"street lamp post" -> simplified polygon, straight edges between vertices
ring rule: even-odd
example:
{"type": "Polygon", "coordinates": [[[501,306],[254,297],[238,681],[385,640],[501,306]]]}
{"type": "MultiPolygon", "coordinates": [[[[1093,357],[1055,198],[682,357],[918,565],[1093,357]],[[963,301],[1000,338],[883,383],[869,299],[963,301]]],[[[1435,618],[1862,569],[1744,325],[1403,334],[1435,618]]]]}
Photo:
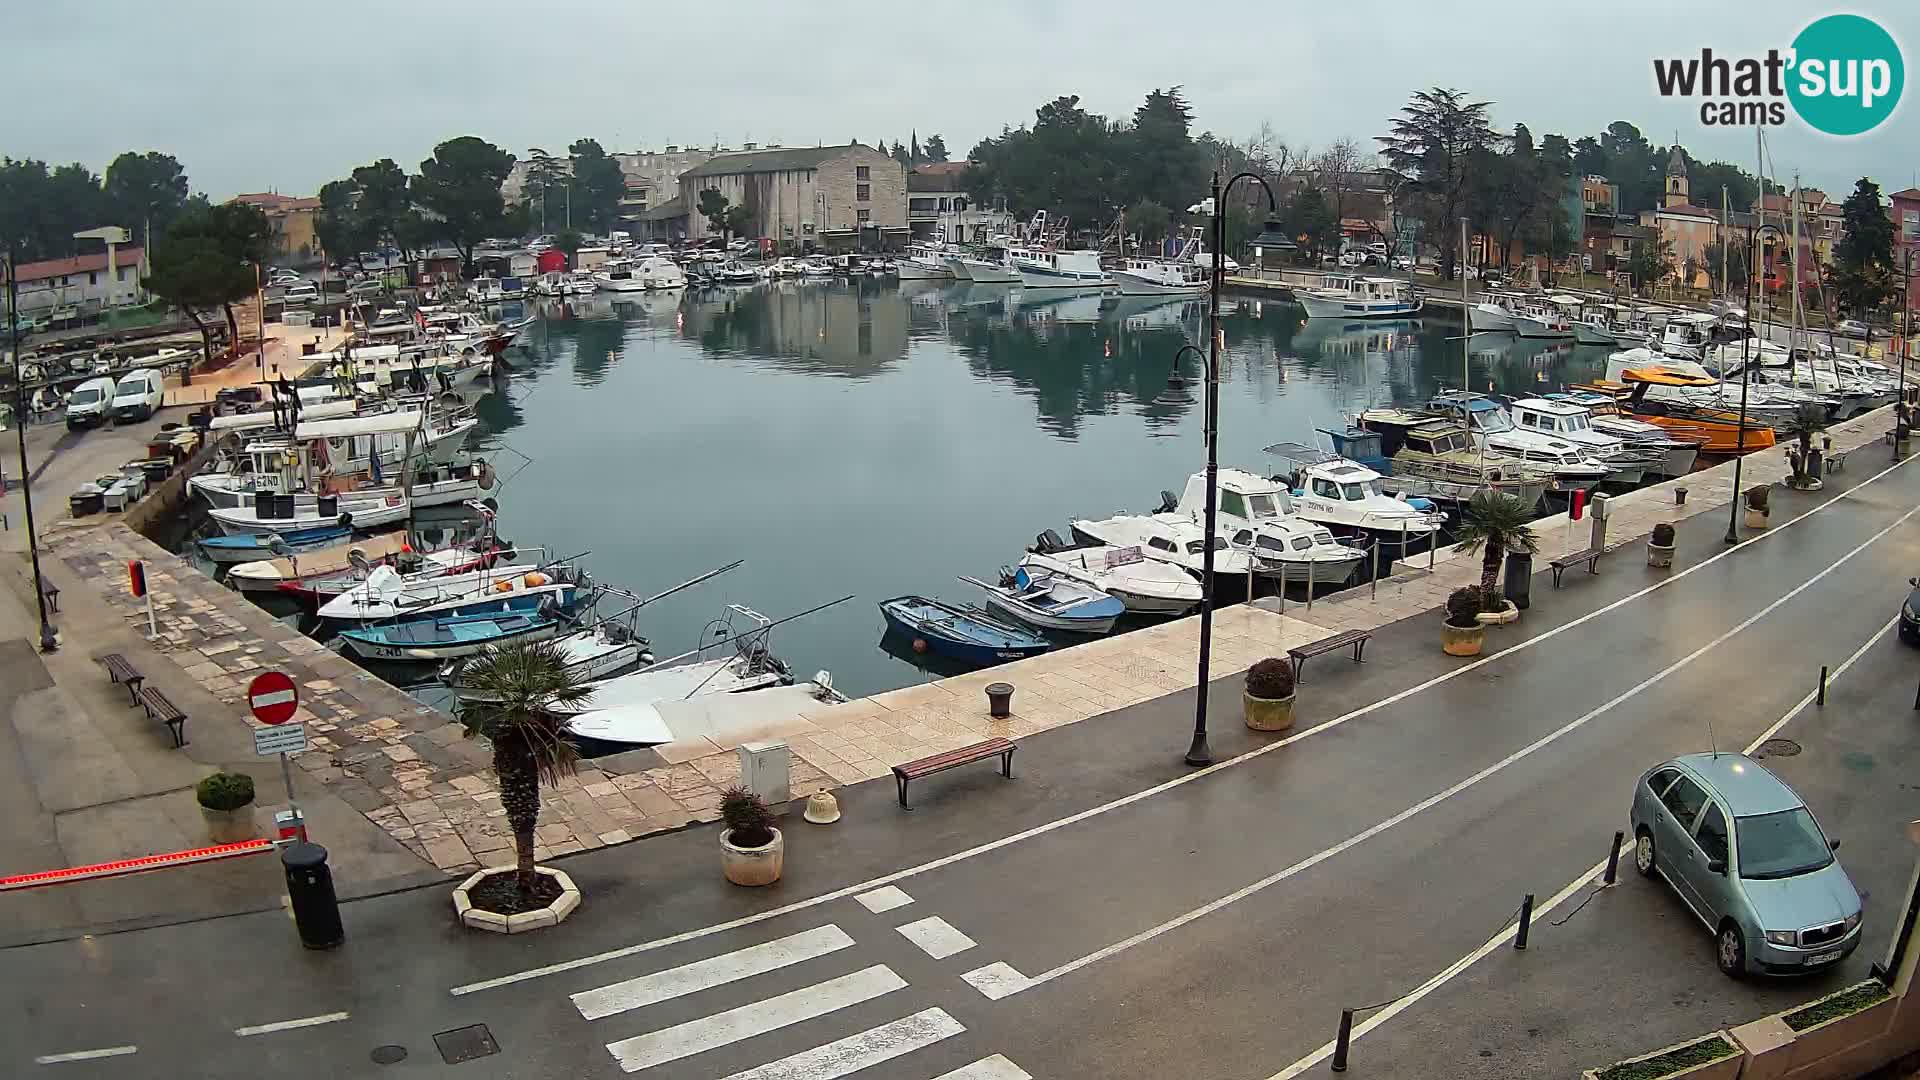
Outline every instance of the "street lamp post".
{"type": "Polygon", "coordinates": [[[1277,200],[1264,179],[1250,171],[1237,174],[1222,185],[1217,169],[1212,178],[1213,239],[1210,270],[1209,345],[1205,374],[1204,434],[1206,453],[1202,586],[1196,708],[1193,738],[1184,761],[1193,767],[1212,764],[1207,732],[1210,661],[1215,582],[1214,538],[1217,528],[1218,427],[1220,352],[1223,333],[1219,321],[1220,297],[1224,283],[1226,196],[1236,182],[1247,179],[1257,182],[1266,193],[1271,213],[1277,214],[1277,200]]]}
{"type": "Polygon", "coordinates": [[[25,381],[22,375],[21,348],[18,316],[17,259],[15,252],[10,247],[7,259],[7,290],[10,345],[13,355],[15,390],[15,424],[17,432],[23,502],[28,537],[39,623],[39,642],[42,652],[52,652],[58,648],[57,629],[49,622],[47,597],[41,573],[31,495],[32,474],[28,464],[25,432],[29,417],[25,381]]]}

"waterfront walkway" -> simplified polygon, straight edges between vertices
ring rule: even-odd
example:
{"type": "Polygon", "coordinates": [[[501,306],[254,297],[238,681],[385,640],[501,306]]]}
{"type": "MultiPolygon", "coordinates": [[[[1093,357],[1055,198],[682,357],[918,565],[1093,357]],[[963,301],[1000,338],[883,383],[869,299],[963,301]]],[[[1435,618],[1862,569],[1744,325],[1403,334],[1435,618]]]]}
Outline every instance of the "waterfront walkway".
{"type": "MultiPolygon", "coordinates": [[[[1352,1072],[1367,1076],[1559,1077],[1834,990],[1881,957],[1912,856],[1899,824],[1920,814],[1910,779],[1920,758],[1910,654],[1888,631],[1916,550],[1920,470],[1858,458],[1821,493],[1774,491],[1774,529],[1728,549],[1720,520],[1700,513],[1680,521],[1676,567],[1652,571],[1631,547],[1558,593],[1542,588],[1520,624],[1491,632],[1488,655],[1469,662],[1442,656],[1429,614],[1380,627],[1365,666],[1323,658],[1302,687],[1297,730],[1280,739],[1240,727],[1234,676],[1216,683],[1211,714],[1218,765],[1195,771],[1181,764],[1194,698],[1186,687],[1025,738],[1012,782],[985,765],[931,780],[902,814],[886,781],[843,789],[844,820],[824,829],[787,817],[786,879],[763,891],[723,883],[710,828],[563,859],[587,900],[569,923],[523,938],[462,933],[451,926],[445,886],[371,898],[346,907],[348,943],[331,955],[304,952],[278,912],[11,950],[0,1037],[20,1058],[109,1047],[122,1055],[63,1067],[77,1076],[352,1075],[375,1046],[396,1045],[431,1063],[434,1035],[483,1021],[500,1053],[466,1067],[487,1076],[723,1077],[829,1059],[851,1045],[895,1053],[865,1075],[925,1080],[998,1055],[1000,1076],[1283,1078],[1321,1069],[1340,1008],[1392,1002],[1364,1016],[1352,1072]],[[1793,741],[1775,763],[1816,808],[1868,902],[1866,943],[1839,972],[1808,981],[1738,984],[1714,972],[1711,941],[1668,891],[1631,878],[1601,893],[1590,882],[1642,769],[1668,755],[1706,747],[1757,748],[1769,738],[1793,741]],[[1509,917],[1527,892],[1541,911],[1527,953],[1503,949],[1509,917]],[[180,957],[246,956],[217,981],[180,957]],[[1820,665],[1836,680],[1826,708],[1811,704],[1820,665]]],[[[1278,614],[1253,608],[1225,618],[1288,633],[1278,614]]],[[[1049,672],[1012,667],[1023,694],[1049,672]]]]}

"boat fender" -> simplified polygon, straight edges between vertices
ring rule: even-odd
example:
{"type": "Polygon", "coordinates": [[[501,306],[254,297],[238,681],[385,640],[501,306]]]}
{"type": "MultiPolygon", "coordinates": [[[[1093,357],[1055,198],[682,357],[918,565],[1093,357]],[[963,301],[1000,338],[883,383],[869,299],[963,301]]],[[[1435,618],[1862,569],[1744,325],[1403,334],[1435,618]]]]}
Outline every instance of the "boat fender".
{"type": "Polygon", "coordinates": [[[503,594],[512,592],[514,585],[510,579],[504,581],[496,582],[493,586],[493,591],[503,594]]]}
{"type": "MultiPolygon", "coordinates": [[[[548,584],[550,579],[546,575],[535,571],[525,575],[523,580],[526,588],[537,588],[548,584]]],[[[510,589],[511,583],[504,583],[510,589]]]]}
{"type": "Polygon", "coordinates": [[[338,519],[338,523],[341,527],[348,528],[352,528],[353,520],[351,513],[342,513],[338,519]]]}
{"type": "Polygon", "coordinates": [[[491,464],[483,459],[476,462],[475,466],[477,473],[479,487],[483,490],[491,490],[495,482],[495,475],[491,464]]]}

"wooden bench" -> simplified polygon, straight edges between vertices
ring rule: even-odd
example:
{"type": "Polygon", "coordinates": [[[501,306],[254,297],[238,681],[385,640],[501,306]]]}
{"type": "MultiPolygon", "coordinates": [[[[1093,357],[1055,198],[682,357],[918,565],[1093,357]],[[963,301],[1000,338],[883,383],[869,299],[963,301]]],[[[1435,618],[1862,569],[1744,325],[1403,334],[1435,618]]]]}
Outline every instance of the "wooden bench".
{"type": "Polygon", "coordinates": [[[904,809],[912,810],[907,798],[908,781],[971,763],[996,757],[1001,759],[1003,776],[1011,779],[1011,758],[1016,748],[1015,744],[1005,738],[995,737],[975,744],[894,766],[892,770],[897,781],[899,802],[904,809]]]}
{"type": "Polygon", "coordinates": [[[1854,451],[1850,450],[1834,450],[1824,453],[1824,468],[1827,473],[1832,473],[1845,471],[1845,464],[1847,457],[1854,451]]]}
{"type": "Polygon", "coordinates": [[[1363,663],[1364,646],[1370,639],[1372,631],[1355,629],[1347,631],[1303,645],[1288,649],[1288,655],[1292,661],[1295,675],[1298,680],[1307,659],[1351,646],[1353,650],[1353,660],[1357,663],[1363,663]]]}
{"type": "Polygon", "coordinates": [[[143,687],[138,693],[139,703],[144,707],[149,719],[163,724],[168,728],[176,748],[185,746],[184,724],[188,716],[176,706],[157,688],[143,687]]]}
{"type": "Polygon", "coordinates": [[[130,706],[139,704],[138,694],[145,677],[127,661],[125,657],[117,653],[100,656],[97,661],[104,665],[113,683],[126,685],[130,695],[130,706]]]}
{"type": "Polygon", "coordinates": [[[43,575],[40,579],[39,591],[46,603],[48,611],[55,614],[59,613],[59,600],[60,588],[43,575]]]}
{"type": "Polygon", "coordinates": [[[1603,549],[1589,548],[1550,560],[1549,565],[1553,572],[1554,588],[1561,587],[1563,573],[1569,568],[1584,562],[1588,573],[1597,575],[1597,561],[1604,553],[1603,549]]]}

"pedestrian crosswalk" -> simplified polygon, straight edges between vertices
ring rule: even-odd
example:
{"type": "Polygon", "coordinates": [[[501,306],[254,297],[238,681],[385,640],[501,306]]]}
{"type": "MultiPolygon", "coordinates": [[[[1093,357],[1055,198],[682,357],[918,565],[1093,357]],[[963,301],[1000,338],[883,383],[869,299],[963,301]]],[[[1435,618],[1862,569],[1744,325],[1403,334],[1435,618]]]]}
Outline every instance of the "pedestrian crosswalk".
{"type": "MultiPolygon", "coordinates": [[[[763,977],[785,988],[810,975],[807,970],[857,945],[853,937],[838,925],[828,924],[571,994],[572,1003],[583,1019],[641,1031],[604,1044],[615,1062],[625,1073],[642,1073],[676,1061],[672,1076],[732,1080],[837,1080],[859,1071],[861,1080],[1033,1080],[1007,1057],[996,1053],[951,1070],[955,1052],[948,1050],[935,1068],[921,1052],[967,1032],[965,1025],[942,1007],[913,1008],[908,981],[886,963],[874,963],[750,1001],[647,1031],[647,1018],[674,1001],[672,1019],[686,1016],[690,1006],[722,996],[735,1003],[763,977]],[[835,1032],[830,1040],[794,1051],[798,1039],[791,1032],[776,1056],[736,1072],[717,1067],[701,1073],[699,1060],[727,1061],[738,1069],[742,1050],[708,1054],[812,1021],[831,1024],[833,1016],[856,1006],[871,1023],[874,1005],[893,1017],[863,1030],[835,1032]]],[[[939,960],[976,947],[971,939],[944,920],[930,916],[893,928],[931,958],[939,960]]],[[[876,914],[913,902],[902,893],[861,905],[876,914]]],[[[762,1047],[779,1042],[777,1038],[748,1044],[762,1047]]],[[[798,1031],[821,1030],[816,1023],[798,1031]]]]}

